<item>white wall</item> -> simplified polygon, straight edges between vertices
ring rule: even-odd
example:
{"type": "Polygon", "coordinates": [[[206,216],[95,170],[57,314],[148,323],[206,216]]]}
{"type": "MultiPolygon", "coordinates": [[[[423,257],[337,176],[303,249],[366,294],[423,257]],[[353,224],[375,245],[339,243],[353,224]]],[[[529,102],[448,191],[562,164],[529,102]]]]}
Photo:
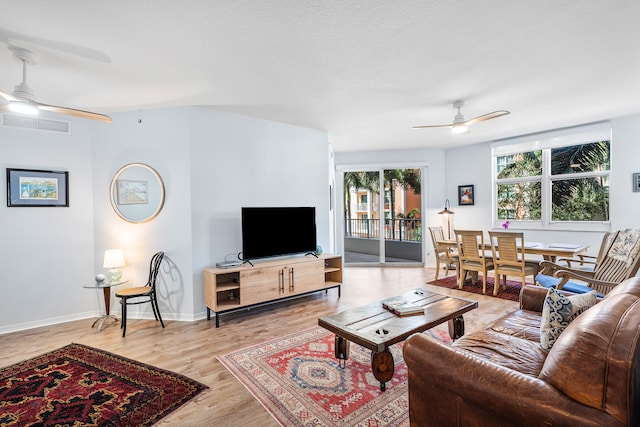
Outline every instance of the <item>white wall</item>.
{"type": "Polygon", "coordinates": [[[6,191],[0,206],[0,263],[2,294],[0,300],[0,333],[16,329],[23,329],[87,317],[97,313],[97,296],[94,291],[82,288],[83,284],[92,282],[94,269],[93,205],[92,140],[93,134],[103,129],[103,124],[91,125],[78,120],[72,122],[70,135],[29,129],[0,127],[0,187],[6,188],[6,168],[15,168],[53,170],[65,170],[69,172],[69,207],[6,207],[6,191]]]}
{"type": "MultiPolygon", "coordinates": [[[[94,272],[102,272],[102,257],[106,249],[121,248],[124,252],[126,265],[123,269],[123,277],[130,281],[122,287],[141,286],[147,282],[150,257],[159,250],[166,252],[158,287],[160,311],[165,319],[193,320],[194,284],[191,279],[192,262],[191,245],[191,217],[190,212],[191,196],[190,147],[191,131],[189,125],[190,108],[177,108],[112,114],[113,122],[94,135],[93,163],[94,185],[93,200],[95,207],[95,258],[93,264],[94,272]],[[144,223],[129,223],[118,217],[111,207],[109,191],[112,178],[119,169],[128,163],[144,163],[155,169],[163,180],[166,194],[163,209],[154,220],[144,223]]],[[[149,303],[129,308],[130,317],[154,318],[149,303]]],[[[112,305],[112,313],[117,313],[120,308],[117,299],[112,305]]]]}
{"type": "MultiPolygon", "coordinates": [[[[162,265],[160,287],[160,308],[164,319],[193,320],[204,317],[202,269],[223,259],[226,253],[240,251],[240,207],[244,205],[309,205],[317,207],[318,243],[329,248],[329,154],[327,133],[200,108],[178,108],[112,114],[113,122],[109,124],[55,116],[59,120],[71,121],[73,134],[57,135],[50,132],[0,127],[0,167],[69,170],[71,207],[67,208],[0,208],[0,256],[3,274],[3,296],[0,300],[0,333],[98,315],[102,294],[81,287],[92,282],[96,273],[103,272],[102,260],[105,249],[122,248],[125,255],[124,275],[129,281],[125,286],[143,285],[146,281],[150,256],[158,250],[165,250],[167,262],[162,265]],[[123,165],[134,162],[146,163],[158,171],[164,182],[167,195],[163,209],[152,222],[137,224],[125,222],[114,213],[109,201],[109,188],[112,177],[123,165]]],[[[129,310],[132,317],[153,318],[147,303],[129,310]]],[[[111,313],[119,311],[119,304],[112,298],[111,313]]],[[[3,169],[1,186],[6,186],[3,169]]]]}
{"type": "MultiPolygon", "coordinates": [[[[441,225],[446,228],[442,216],[436,213],[443,208],[446,198],[450,201],[451,210],[455,213],[451,215],[452,227],[492,229],[491,142],[440,150],[401,150],[370,152],[358,152],[336,153],[336,167],[373,165],[378,166],[396,162],[423,164],[428,166],[428,178],[422,189],[427,195],[429,225],[441,225]],[[474,185],[475,195],[474,206],[458,206],[457,195],[459,185],[474,185]]],[[[612,172],[610,178],[610,206],[612,230],[640,227],[637,213],[640,208],[640,192],[631,192],[632,174],[640,171],[640,158],[638,154],[638,135],[640,135],[640,114],[611,120],[613,132],[612,147],[612,172]]],[[[526,238],[535,241],[562,241],[582,243],[590,246],[590,252],[597,253],[603,232],[547,231],[526,230],[526,238]]],[[[432,266],[435,261],[431,252],[424,263],[432,266]]],[[[426,241],[425,246],[430,253],[431,249],[430,241],[426,241]]]]}
{"type": "MultiPolygon", "coordinates": [[[[329,142],[324,132],[198,108],[181,108],[113,114],[114,123],[108,124],[63,117],[71,123],[72,133],[62,135],[42,131],[0,127],[0,185],[6,189],[6,168],[69,170],[69,208],[7,208],[6,199],[0,208],[0,256],[3,296],[0,300],[0,333],[98,315],[99,293],[81,287],[92,279],[101,270],[104,249],[122,247],[128,264],[123,271],[133,284],[145,282],[150,254],[163,249],[170,261],[163,270],[161,310],[167,319],[191,320],[203,317],[202,269],[240,250],[240,207],[244,205],[315,205],[318,213],[318,243],[330,251],[329,206],[329,142]],[[167,193],[164,209],[156,219],[146,224],[128,224],[116,216],[109,203],[109,181],[119,168],[130,162],[144,162],[157,169],[164,181],[167,193]]],[[[455,226],[491,228],[490,143],[451,149],[335,153],[335,166],[418,164],[428,169],[425,185],[428,223],[439,224],[442,218],[437,214],[448,197],[454,212],[455,226]],[[475,184],[475,206],[457,206],[457,185],[475,184]]],[[[640,193],[631,192],[631,173],[640,172],[636,139],[640,132],[640,114],[612,120],[611,229],[640,227],[637,213],[640,206],[640,193]]],[[[570,240],[599,247],[600,233],[531,231],[532,240],[570,240]]],[[[151,317],[150,311],[143,305],[135,316],[151,317]]],[[[119,308],[112,300],[112,313],[119,308]]]]}
{"type": "Polygon", "coordinates": [[[198,315],[205,309],[202,289],[203,269],[225,259],[237,259],[236,255],[241,251],[241,206],[316,206],[318,244],[330,251],[329,224],[328,136],[325,132],[203,109],[199,109],[191,117],[192,139],[191,165],[192,185],[192,202],[193,280],[199,288],[194,299],[194,308],[198,315]]]}
{"type": "MultiPolygon", "coordinates": [[[[452,202],[454,225],[459,228],[481,228],[486,230],[493,228],[491,198],[492,191],[491,162],[491,142],[469,146],[449,149],[446,153],[446,195],[452,202]],[[475,206],[457,206],[457,185],[475,184],[475,206]]],[[[640,204],[640,192],[632,192],[632,173],[640,171],[640,162],[638,154],[638,135],[640,135],[640,114],[612,120],[612,138],[611,159],[612,171],[610,177],[610,217],[612,230],[640,227],[640,221],[637,215],[640,204]]],[[[561,241],[574,242],[589,245],[591,253],[597,253],[601,242],[602,232],[550,231],[526,230],[524,235],[528,240],[552,242],[561,241]]]]}

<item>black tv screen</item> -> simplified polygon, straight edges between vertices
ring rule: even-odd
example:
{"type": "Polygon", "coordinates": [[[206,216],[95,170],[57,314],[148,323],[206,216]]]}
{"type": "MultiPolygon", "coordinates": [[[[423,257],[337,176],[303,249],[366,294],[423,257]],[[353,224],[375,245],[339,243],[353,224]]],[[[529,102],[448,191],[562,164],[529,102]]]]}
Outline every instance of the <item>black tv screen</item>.
{"type": "Polygon", "coordinates": [[[316,234],[315,207],[242,207],[242,259],[246,260],[277,256],[312,252],[316,250],[317,241],[316,234]]]}

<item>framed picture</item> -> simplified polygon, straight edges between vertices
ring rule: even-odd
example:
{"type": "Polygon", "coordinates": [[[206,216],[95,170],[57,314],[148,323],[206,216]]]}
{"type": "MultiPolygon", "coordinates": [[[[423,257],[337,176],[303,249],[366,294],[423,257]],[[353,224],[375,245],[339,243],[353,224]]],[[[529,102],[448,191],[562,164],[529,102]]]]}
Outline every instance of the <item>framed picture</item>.
{"type": "Polygon", "coordinates": [[[69,207],[68,182],[68,171],[33,170],[23,169],[15,169],[7,168],[7,207],[69,207]]]}
{"type": "Polygon", "coordinates": [[[117,192],[119,205],[142,204],[148,204],[148,181],[124,180],[118,180],[117,192]]]}
{"type": "Polygon", "coordinates": [[[474,185],[463,185],[458,187],[458,205],[462,206],[463,205],[474,205],[474,185]]]}
{"type": "Polygon", "coordinates": [[[640,192],[640,173],[633,173],[633,191],[636,192],[640,192]]]}

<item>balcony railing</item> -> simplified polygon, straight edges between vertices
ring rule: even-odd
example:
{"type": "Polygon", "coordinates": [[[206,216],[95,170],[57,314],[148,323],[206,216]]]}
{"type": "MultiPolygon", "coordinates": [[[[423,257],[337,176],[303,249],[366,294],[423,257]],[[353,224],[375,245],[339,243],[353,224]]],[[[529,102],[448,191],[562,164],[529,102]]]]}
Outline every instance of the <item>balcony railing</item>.
{"type": "MultiPolygon", "coordinates": [[[[384,240],[409,241],[413,241],[418,242],[422,240],[422,234],[421,219],[395,218],[397,219],[384,219],[384,240]]],[[[345,218],[344,229],[344,237],[354,237],[372,239],[376,239],[380,238],[380,219],[359,219],[345,218]]]]}

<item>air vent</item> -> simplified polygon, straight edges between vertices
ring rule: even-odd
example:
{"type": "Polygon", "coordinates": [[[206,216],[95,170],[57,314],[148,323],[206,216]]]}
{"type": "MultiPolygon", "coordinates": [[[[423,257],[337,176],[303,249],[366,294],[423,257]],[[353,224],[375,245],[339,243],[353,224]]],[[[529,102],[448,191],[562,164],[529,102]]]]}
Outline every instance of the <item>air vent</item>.
{"type": "Polygon", "coordinates": [[[16,127],[63,133],[70,133],[70,122],[55,120],[30,117],[18,116],[7,114],[3,114],[3,126],[16,127]]]}

